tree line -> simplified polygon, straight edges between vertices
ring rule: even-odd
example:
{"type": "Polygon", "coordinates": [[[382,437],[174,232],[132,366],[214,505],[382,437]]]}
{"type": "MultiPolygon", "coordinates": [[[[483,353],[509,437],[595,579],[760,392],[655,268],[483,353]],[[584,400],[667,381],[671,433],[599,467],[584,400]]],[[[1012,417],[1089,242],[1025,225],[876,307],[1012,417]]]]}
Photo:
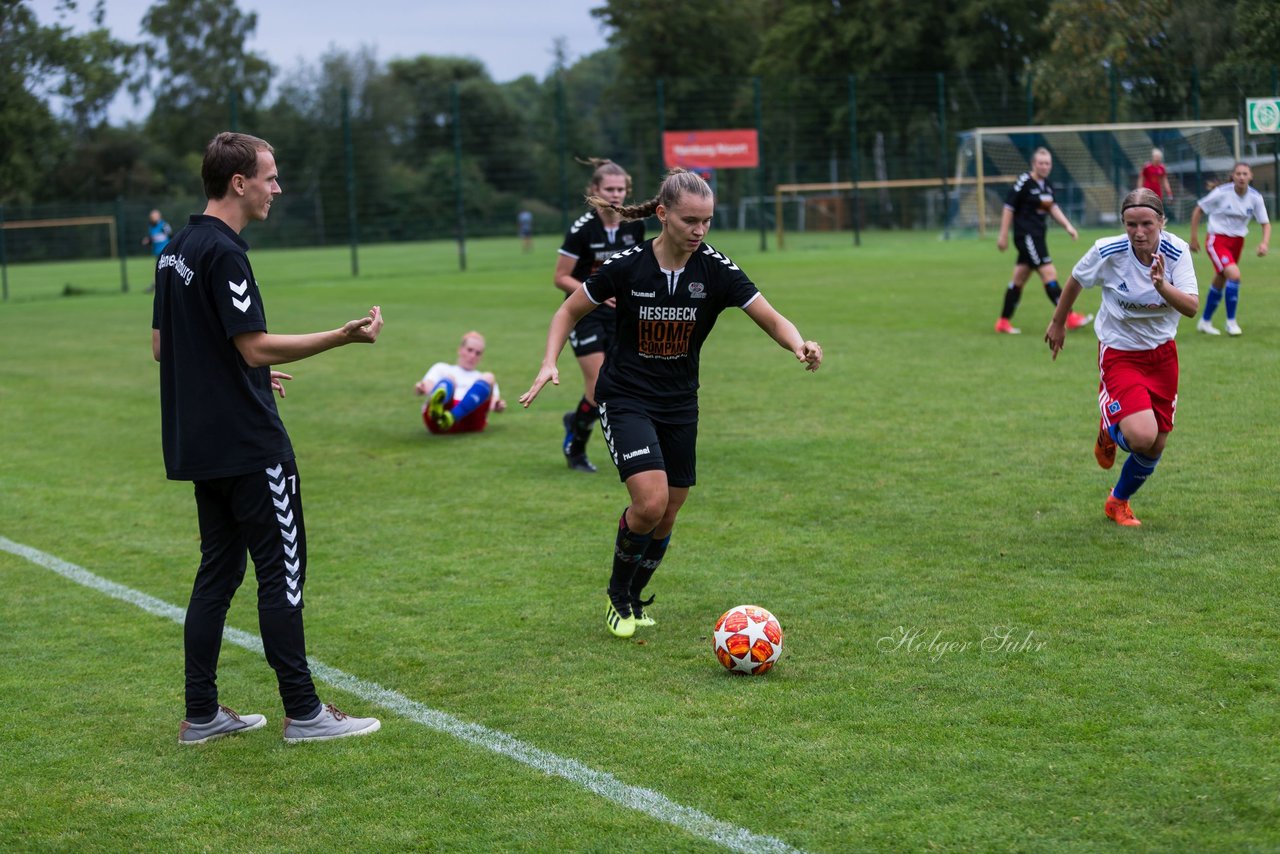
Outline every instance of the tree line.
{"type": "Polygon", "coordinates": [[[403,239],[448,231],[457,221],[459,199],[469,222],[512,225],[517,208],[534,208],[541,223],[557,222],[562,205],[576,210],[587,173],[571,155],[612,155],[636,174],[642,196],[657,182],[659,128],[764,127],[772,180],[823,180],[847,168],[851,118],[856,118],[856,146],[870,152],[878,146],[934,175],[947,150],[939,134],[975,125],[1235,116],[1243,91],[1272,88],[1280,28],[1271,0],[857,0],[702,0],[695,15],[678,0],[605,0],[591,13],[607,32],[607,48],[571,62],[562,42],[546,75],[498,83],[476,59],[424,55],[381,62],[372,48],[332,50],[294,69],[281,70],[248,48],[258,20],[231,0],[157,0],[143,15],[137,44],[118,40],[103,26],[103,0],[93,4],[89,29],[75,32],[64,19],[39,21],[27,0],[0,0],[0,203],[11,208],[52,202],[198,198],[198,159],[211,133],[230,127],[267,137],[276,145],[289,192],[308,201],[297,219],[327,242],[345,235],[347,187],[353,180],[365,239],[403,239]],[[107,107],[121,91],[149,97],[153,107],[144,120],[122,124],[109,121],[107,107]]]}

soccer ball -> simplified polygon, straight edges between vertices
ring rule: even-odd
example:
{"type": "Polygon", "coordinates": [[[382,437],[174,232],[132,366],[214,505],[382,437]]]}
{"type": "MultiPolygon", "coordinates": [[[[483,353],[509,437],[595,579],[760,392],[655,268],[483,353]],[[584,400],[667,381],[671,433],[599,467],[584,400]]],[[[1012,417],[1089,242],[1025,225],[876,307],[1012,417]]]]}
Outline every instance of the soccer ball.
{"type": "Polygon", "coordinates": [[[713,650],[720,663],[731,672],[759,675],[771,669],[782,653],[783,632],[777,619],[768,611],[755,605],[740,605],[724,613],[716,623],[713,636],[713,650]]]}

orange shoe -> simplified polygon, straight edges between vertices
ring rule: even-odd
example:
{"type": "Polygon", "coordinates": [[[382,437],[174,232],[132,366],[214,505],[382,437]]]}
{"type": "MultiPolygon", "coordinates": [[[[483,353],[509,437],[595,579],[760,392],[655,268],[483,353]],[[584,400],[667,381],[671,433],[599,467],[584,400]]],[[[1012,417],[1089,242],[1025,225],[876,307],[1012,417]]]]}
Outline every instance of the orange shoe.
{"type": "Polygon", "coordinates": [[[1134,526],[1140,526],[1141,522],[1134,516],[1127,500],[1120,500],[1109,493],[1105,506],[1105,514],[1118,525],[1127,527],[1134,526]]]}
{"type": "Polygon", "coordinates": [[[1100,426],[1094,449],[1095,458],[1099,466],[1104,469],[1109,469],[1113,467],[1115,461],[1117,445],[1105,428],[1100,426]]]}
{"type": "Polygon", "coordinates": [[[1065,327],[1069,330],[1074,330],[1082,327],[1088,324],[1093,318],[1093,314],[1084,315],[1072,311],[1068,316],[1065,327]]]}
{"type": "Polygon", "coordinates": [[[995,332],[1003,334],[1010,334],[1015,335],[1020,334],[1021,330],[1013,327],[1009,319],[1001,317],[995,324],[995,332]]]}

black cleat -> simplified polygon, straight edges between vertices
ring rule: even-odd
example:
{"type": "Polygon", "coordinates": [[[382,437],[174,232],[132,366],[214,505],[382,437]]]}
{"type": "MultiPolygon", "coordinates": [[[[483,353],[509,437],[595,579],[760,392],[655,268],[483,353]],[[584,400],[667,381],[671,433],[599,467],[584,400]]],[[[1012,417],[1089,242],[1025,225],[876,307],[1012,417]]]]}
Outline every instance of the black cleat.
{"type": "Polygon", "coordinates": [[[587,473],[596,473],[597,469],[590,461],[584,452],[566,455],[566,461],[570,469],[587,473]]]}
{"type": "Polygon", "coordinates": [[[573,424],[574,412],[566,412],[562,420],[565,430],[565,434],[562,445],[562,451],[567,456],[571,455],[574,451],[574,444],[575,434],[573,424]]]}

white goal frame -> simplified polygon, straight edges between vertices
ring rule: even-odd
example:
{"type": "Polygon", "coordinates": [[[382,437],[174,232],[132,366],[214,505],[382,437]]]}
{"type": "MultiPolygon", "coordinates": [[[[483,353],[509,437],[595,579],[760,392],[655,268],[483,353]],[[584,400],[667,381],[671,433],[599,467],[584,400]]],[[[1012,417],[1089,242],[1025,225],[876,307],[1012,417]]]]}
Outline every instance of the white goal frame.
{"type": "MultiPolygon", "coordinates": [[[[1233,159],[1239,160],[1241,153],[1241,131],[1238,119],[1222,119],[1162,122],[1146,122],[980,127],[965,132],[966,136],[972,136],[976,176],[972,179],[979,189],[976,196],[978,236],[985,236],[986,210],[985,186],[994,183],[1008,183],[1017,178],[1006,175],[986,176],[983,147],[984,137],[1040,134],[1041,135],[1092,132],[1127,132],[1219,130],[1230,136],[1233,159]]],[[[964,145],[957,152],[956,179],[961,179],[966,171],[963,163],[964,145]]]]}

